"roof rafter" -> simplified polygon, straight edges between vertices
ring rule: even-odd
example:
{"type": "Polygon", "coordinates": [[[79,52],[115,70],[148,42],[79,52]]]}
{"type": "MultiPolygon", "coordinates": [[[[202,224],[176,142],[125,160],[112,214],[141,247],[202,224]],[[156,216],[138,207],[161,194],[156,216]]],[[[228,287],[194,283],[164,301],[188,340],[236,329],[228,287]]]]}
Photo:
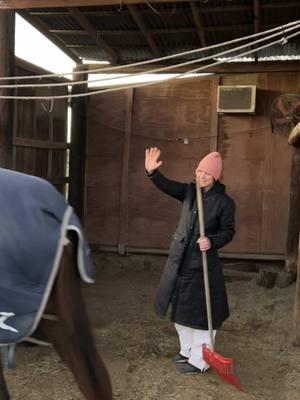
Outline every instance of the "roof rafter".
{"type": "MultiPolygon", "coordinates": [[[[199,30],[193,26],[191,27],[169,28],[150,29],[149,33],[153,35],[173,34],[184,33],[195,33],[199,30]]],[[[203,28],[204,32],[218,32],[216,31],[225,32],[229,31],[242,30],[249,30],[253,29],[253,25],[249,24],[243,25],[235,25],[213,26],[207,26],[203,28]]],[[[107,35],[111,36],[126,35],[140,35],[142,31],[129,29],[124,30],[116,29],[118,30],[107,29],[105,30],[97,30],[97,34],[102,36],[107,35]]],[[[87,36],[90,34],[85,30],[72,30],[50,29],[48,33],[59,35],[66,35],[64,36],[73,35],[87,36]]],[[[260,25],[260,29],[270,29],[278,26],[274,24],[270,24],[268,25],[260,25]]]]}
{"type": "Polygon", "coordinates": [[[201,17],[195,1],[191,1],[190,4],[192,12],[194,22],[197,29],[197,33],[200,43],[201,47],[205,47],[207,46],[207,42],[205,37],[204,26],[203,22],[202,17],[201,17]]]}
{"type": "Polygon", "coordinates": [[[150,47],[152,52],[155,57],[159,57],[161,55],[158,47],[155,42],[151,33],[147,27],[143,19],[136,6],[128,3],[127,7],[132,17],[142,33],[145,38],[148,45],[150,47]]]}
{"type": "Polygon", "coordinates": [[[86,30],[89,34],[95,41],[98,47],[105,52],[110,60],[114,63],[118,63],[118,58],[119,58],[117,53],[104,39],[100,37],[97,31],[84,14],[76,7],[71,7],[73,8],[68,8],[68,10],[72,16],[81,27],[86,30]]]}
{"type": "MultiPolygon", "coordinates": [[[[227,73],[242,73],[257,72],[292,71],[300,71],[300,64],[297,60],[293,61],[263,61],[247,63],[243,62],[230,62],[219,65],[211,66],[208,65],[207,62],[201,62],[194,64],[195,68],[199,66],[200,67],[206,65],[207,67],[207,72],[220,73],[220,74],[227,73]]],[[[136,66],[130,67],[124,64],[124,69],[120,69],[119,72],[132,73],[145,72],[149,70],[149,65],[136,66]]],[[[190,66],[178,66],[171,71],[175,73],[186,72],[190,70],[190,66]]],[[[88,69],[92,74],[94,69],[99,69],[99,64],[86,64],[84,68],[88,69]]],[[[161,64],[160,67],[165,67],[169,66],[169,64],[161,64]]],[[[103,66],[103,71],[105,68],[109,68],[109,66],[103,66]]],[[[107,73],[114,73],[113,71],[107,73]]]]}
{"type": "MultiPolygon", "coordinates": [[[[120,0],[0,0],[0,9],[22,9],[37,8],[68,7],[72,6],[76,7],[83,6],[92,6],[115,5],[120,5],[120,0]]],[[[245,5],[232,5],[213,7],[215,6],[201,7],[201,11],[205,12],[216,11],[230,11],[249,10],[249,6],[245,5]]],[[[285,1],[278,3],[278,2],[263,4],[262,8],[266,9],[273,8],[282,8],[299,7],[299,1],[285,1]]],[[[152,0],[152,3],[163,3],[188,2],[191,0],[152,0]]],[[[123,4],[138,4],[142,2],[141,0],[123,0],[123,4]]]]}
{"type": "Polygon", "coordinates": [[[254,0],[253,4],[254,20],[254,33],[258,33],[260,29],[260,7],[259,0],[254,0]]]}

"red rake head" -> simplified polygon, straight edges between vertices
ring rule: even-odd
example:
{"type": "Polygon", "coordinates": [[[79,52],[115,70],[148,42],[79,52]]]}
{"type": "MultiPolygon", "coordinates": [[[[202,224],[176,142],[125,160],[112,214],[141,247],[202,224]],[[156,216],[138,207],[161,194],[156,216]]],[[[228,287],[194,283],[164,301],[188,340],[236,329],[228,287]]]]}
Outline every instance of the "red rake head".
{"type": "Polygon", "coordinates": [[[217,353],[212,351],[205,345],[202,346],[203,354],[203,358],[210,366],[213,370],[217,373],[225,380],[238,389],[238,390],[243,391],[238,379],[234,374],[233,369],[233,358],[226,358],[222,356],[217,353]]]}

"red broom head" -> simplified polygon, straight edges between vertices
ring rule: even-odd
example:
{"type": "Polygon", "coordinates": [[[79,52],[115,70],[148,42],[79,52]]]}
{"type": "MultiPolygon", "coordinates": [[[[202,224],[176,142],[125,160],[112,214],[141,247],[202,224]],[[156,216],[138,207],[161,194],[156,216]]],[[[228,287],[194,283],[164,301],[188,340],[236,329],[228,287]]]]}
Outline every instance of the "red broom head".
{"type": "Polygon", "coordinates": [[[238,389],[238,390],[243,391],[238,379],[235,375],[233,369],[233,358],[226,358],[222,356],[217,353],[212,351],[204,344],[202,347],[204,361],[217,373],[225,380],[238,389]]]}

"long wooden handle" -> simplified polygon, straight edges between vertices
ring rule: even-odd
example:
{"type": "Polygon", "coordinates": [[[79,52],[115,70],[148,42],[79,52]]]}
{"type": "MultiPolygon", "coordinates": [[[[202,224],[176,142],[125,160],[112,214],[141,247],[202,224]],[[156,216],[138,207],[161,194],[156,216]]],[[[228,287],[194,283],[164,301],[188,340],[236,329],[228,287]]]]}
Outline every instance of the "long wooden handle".
{"type": "MultiPolygon", "coordinates": [[[[210,345],[212,352],[214,349],[213,331],[212,320],[211,308],[210,291],[209,284],[208,269],[207,256],[206,251],[202,251],[202,259],[204,279],[205,294],[207,314],[208,327],[210,339],[210,345]]],[[[197,199],[198,211],[199,225],[200,233],[200,237],[203,238],[205,237],[205,229],[204,220],[203,205],[202,194],[200,186],[197,180],[196,185],[197,199]]]]}

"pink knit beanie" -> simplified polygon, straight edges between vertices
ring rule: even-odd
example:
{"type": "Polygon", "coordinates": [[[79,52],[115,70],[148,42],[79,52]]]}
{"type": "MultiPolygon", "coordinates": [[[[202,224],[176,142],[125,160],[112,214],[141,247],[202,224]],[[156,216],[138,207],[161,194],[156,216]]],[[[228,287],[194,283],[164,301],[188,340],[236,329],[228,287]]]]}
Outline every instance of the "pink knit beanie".
{"type": "Polygon", "coordinates": [[[220,178],[222,170],[222,161],[221,154],[218,152],[212,152],[208,154],[200,161],[196,171],[201,170],[213,176],[216,181],[220,178]]]}

